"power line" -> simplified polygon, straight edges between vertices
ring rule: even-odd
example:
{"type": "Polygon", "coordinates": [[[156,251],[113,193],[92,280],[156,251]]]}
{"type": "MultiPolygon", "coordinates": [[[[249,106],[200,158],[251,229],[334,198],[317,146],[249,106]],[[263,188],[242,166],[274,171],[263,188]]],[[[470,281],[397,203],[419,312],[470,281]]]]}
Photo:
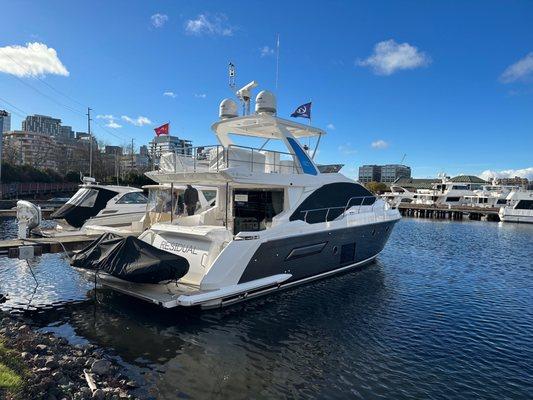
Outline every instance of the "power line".
{"type": "Polygon", "coordinates": [[[1,101],[7,104],[13,108],[21,112],[22,114],[18,113],[18,112],[11,110],[14,113],[22,118],[26,117],[23,114],[24,114],[28,115],[25,111],[17,107],[11,103],[4,99],[0,97],[0,101],[1,101]]]}

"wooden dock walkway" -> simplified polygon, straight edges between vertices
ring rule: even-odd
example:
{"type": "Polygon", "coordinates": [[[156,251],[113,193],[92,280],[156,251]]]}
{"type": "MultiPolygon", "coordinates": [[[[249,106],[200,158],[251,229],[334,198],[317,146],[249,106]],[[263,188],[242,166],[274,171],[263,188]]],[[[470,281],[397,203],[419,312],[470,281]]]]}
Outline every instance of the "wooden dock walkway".
{"type": "Polygon", "coordinates": [[[10,258],[18,258],[19,254],[19,248],[22,246],[32,246],[36,256],[45,253],[57,253],[66,251],[70,252],[75,250],[79,250],[86,246],[97,238],[96,236],[80,235],[74,235],[72,236],[67,236],[51,238],[35,238],[23,239],[1,240],[0,243],[0,255],[7,256],[10,258]]]}
{"type": "Polygon", "coordinates": [[[461,206],[431,205],[407,203],[401,203],[398,207],[398,209],[403,216],[425,218],[446,219],[461,220],[466,217],[471,220],[480,220],[485,219],[488,221],[500,221],[499,216],[499,208],[493,207],[483,207],[461,206]]]}

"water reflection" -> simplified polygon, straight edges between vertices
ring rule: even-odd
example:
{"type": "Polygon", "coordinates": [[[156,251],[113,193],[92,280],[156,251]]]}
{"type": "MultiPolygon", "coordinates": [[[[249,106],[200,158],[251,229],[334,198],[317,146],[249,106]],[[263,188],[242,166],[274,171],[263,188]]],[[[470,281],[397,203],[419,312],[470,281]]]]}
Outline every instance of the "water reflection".
{"type": "MultiPolygon", "coordinates": [[[[189,398],[353,397],[360,398],[530,398],[533,358],[533,268],[532,264],[533,226],[504,224],[421,221],[405,219],[398,225],[378,262],[360,270],[224,309],[205,312],[193,310],[163,310],[140,301],[104,290],[97,290],[95,303],[91,284],[80,278],[60,255],[45,255],[37,261],[34,270],[40,285],[33,298],[34,311],[26,311],[45,329],[66,337],[74,343],[92,342],[115,354],[143,385],[139,393],[143,396],[162,399],[189,398]]],[[[10,307],[25,304],[31,291],[31,276],[22,264],[15,260],[0,259],[0,292],[10,291],[10,300],[0,307],[10,307]]]]}

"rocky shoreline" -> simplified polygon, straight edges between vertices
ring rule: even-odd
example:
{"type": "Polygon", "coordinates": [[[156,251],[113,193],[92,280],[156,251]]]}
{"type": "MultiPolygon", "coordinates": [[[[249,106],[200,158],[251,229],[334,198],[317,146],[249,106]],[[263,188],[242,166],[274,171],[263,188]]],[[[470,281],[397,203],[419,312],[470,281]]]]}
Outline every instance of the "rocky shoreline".
{"type": "Polygon", "coordinates": [[[132,393],[137,385],[125,376],[121,368],[114,359],[106,355],[102,350],[91,344],[81,346],[69,344],[67,340],[48,333],[39,332],[32,326],[31,321],[22,318],[9,316],[0,312],[0,342],[10,353],[10,358],[16,359],[22,370],[17,372],[21,377],[22,384],[14,393],[0,388],[0,399],[84,400],[93,399],[105,400],[132,399],[139,398],[132,393]]]}

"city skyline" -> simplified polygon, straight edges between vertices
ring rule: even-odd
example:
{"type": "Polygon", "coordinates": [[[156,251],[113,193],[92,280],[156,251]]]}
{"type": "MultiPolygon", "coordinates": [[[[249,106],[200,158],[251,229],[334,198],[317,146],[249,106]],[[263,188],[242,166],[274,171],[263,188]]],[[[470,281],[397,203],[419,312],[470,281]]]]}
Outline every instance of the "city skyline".
{"type": "Polygon", "coordinates": [[[454,5],[417,3],[409,6],[392,3],[379,8],[371,3],[329,4],[327,9],[312,1],[304,10],[293,4],[273,5],[273,10],[282,10],[272,24],[260,18],[259,9],[244,10],[233,4],[219,5],[202,2],[175,5],[159,2],[149,4],[107,3],[105,8],[80,5],[80,12],[72,16],[66,2],[58,2],[52,9],[36,2],[30,9],[20,4],[6,4],[3,11],[12,16],[0,28],[0,108],[12,113],[11,130],[21,125],[22,115],[43,114],[61,118],[78,131],[86,131],[86,106],[94,108],[94,135],[112,145],[135,140],[139,145],[150,142],[154,127],[170,120],[171,134],[193,140],[195,145],[213,143],[209,125],[217,119],[218,102],[231,94],[227,85],[227,62],[236,63],[238,85],[256,79],[262,89],[272,89],[277,95],[279,116],[287,117],[301,103],[313,100],[313,124],[329,131],[321,145],[318,163],[346,163],[343,173],[357,178],[357,167],[366,164],[397,164],[406,153],[405,163],[411,166],[414,177],[435,177],[437,173],[481,175],[486,169],[533,177],[531,118],[533,62],[532,33],[529,21],[533,13],[532,4],[487,2],[482,6],[461,3],[460,13],[454,5]],[[275,91],[276,37],[280,36],[279,88],[275,91]],[[99,30],[79,28],[85,19],[98,22],[99,30]],[[16,29],[16,21],[24,19],[32,29],[16,29]],[[32,62],[34,55],[48,55],[41,64],[32,62]]]}

